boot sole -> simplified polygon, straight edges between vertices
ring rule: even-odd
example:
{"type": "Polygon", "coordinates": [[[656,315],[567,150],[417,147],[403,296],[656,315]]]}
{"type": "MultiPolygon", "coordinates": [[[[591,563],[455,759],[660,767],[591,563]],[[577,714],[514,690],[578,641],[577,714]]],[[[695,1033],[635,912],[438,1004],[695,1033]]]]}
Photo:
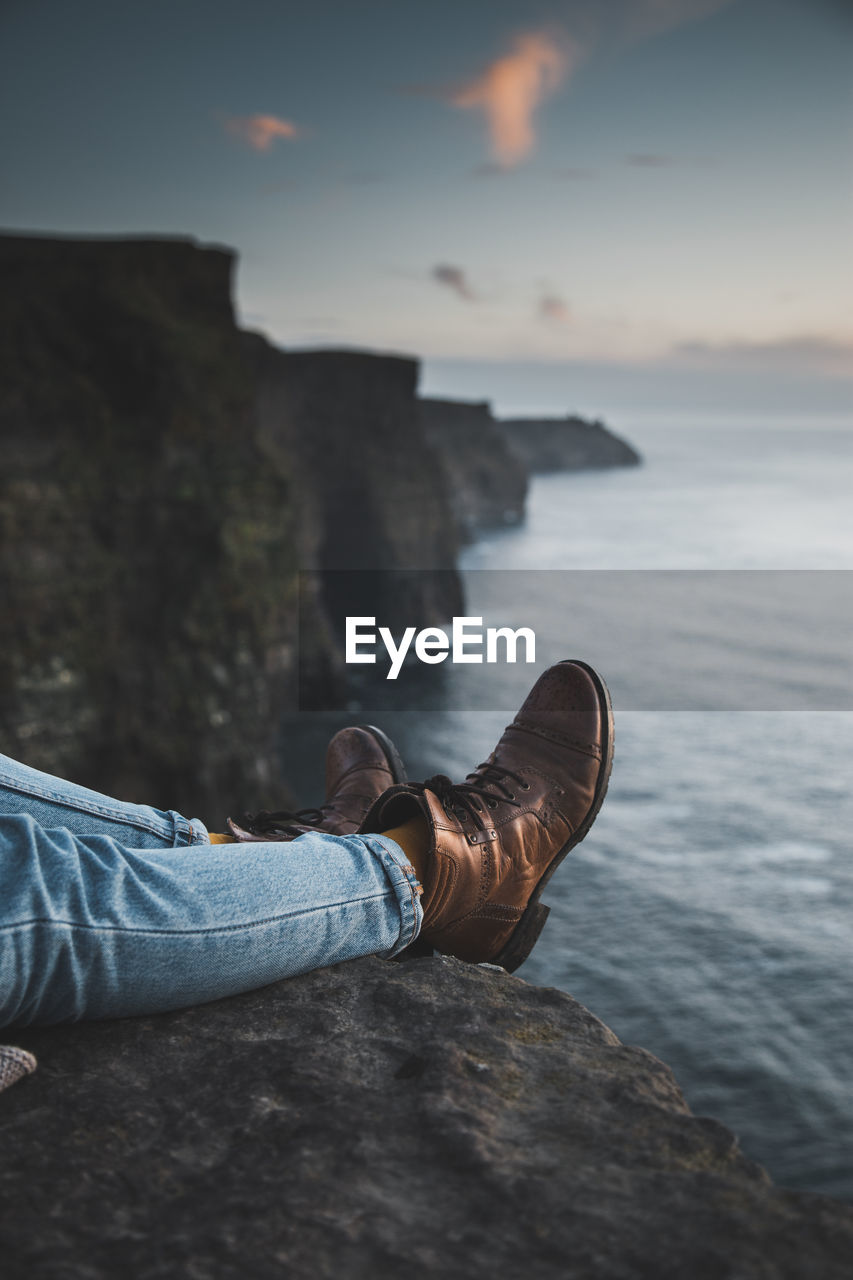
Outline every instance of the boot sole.
{"type": "Polygon", "coordinates": [[[394,784],[408,782],[407,772],[402,758],[390,738],[378,727],[371,725],[360,725],[359,728],[372,735],[382,749],[391,772],[394,784]]]}
{"type": "Polygon", "coordinates": [[[573,665],[582,668],[592,679],[597,691],[603,726],[602,760],[592,804],[584,820],[563,848],[555,855],[538,882],[528,902],[527,908],[509,940],[491,962],[513,973],[526,960],[539,937],[551,909],[539,902],[543,889],[567,854],[586,837],[600,810],[607,791],[612,770],[614,729],[612,702],[605,682],[591,666],[579,660],[568,660],[573,665]]]}

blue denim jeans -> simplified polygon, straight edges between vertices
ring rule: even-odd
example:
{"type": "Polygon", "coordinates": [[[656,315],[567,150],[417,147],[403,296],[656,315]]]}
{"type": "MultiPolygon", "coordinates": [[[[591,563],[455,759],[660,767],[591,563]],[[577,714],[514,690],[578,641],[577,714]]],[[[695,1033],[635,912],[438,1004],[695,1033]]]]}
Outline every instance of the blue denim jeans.
{"type": "Polygon", "coordinates": [[[313,832],[288,843],[211,844],[204,824],[176,813],[120,802],[0,756],[0,1026],[58,1023],[165,1011],[241,992],[322,966],[371,953],[391,958],[415,940],[423,920],[416,876],[399,845],[382,835],[336,837],[313,832]]]}

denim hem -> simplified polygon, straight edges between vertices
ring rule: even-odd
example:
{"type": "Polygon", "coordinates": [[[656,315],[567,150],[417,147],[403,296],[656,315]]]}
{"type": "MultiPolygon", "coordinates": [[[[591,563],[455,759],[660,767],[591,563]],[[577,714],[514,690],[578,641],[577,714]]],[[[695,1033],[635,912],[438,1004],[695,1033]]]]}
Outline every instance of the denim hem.
{"type": "Polygon", "coordinates": [[[377,954],[380,958],[391,959],[411,944],[419,934],[423,920],[423,912],[420,897],[422,890],[416,872],[408,860],[401,846],[387,836],[373,834],[360,836],[368,849],[379,858],[388,880],[395,893],[400,914],[401,926],[398,941],[391,949],[377,954]]]}

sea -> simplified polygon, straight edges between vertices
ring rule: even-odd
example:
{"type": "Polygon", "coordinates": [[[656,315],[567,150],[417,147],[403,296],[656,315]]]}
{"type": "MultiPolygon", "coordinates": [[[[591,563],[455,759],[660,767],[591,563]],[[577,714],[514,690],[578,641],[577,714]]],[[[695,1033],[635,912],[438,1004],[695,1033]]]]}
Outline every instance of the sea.
{"type": "MultiPolygon", "coordinates": [[[[784,1187],[853,1198],[853,427],[819,420],[770,425],[742,420],[687,426],[638,421],[623,431],[645,459],[640,467],[534,477],[524,523],[489,532],[466,548],[461,561],[468,614],[534,630],[537,662],[479,671],[446,669],[442,692],[403,709],[352,705],[348,720],[378,722],[397,742],[414,780],[440,771],[459,779],[486,756],[540,669],[564,656],[591,660],[612,687],[616,728],[614,769],[607,798],[589,835],[561,866],[544,895],[552,915],[519,978],[568,991],[611,1027],[624,1042],[648,1049],[671,1067],[694,1113],[714,1117],[735,1131],[743,1151],[784,1187]]],[[[347,717],[303,713],[284,726],[285,770],[314,802],[325,740],[347,717]]]]}

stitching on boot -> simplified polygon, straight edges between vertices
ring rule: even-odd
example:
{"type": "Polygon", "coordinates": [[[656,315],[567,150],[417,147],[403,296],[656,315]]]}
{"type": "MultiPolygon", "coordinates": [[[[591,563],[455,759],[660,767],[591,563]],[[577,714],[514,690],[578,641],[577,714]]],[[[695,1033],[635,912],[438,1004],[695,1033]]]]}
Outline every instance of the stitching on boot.
{"type": "Polygon", "coordinates": [[[520,920],[524,913],[521,909],[500,904],[484,904],[483,906],[472,911],[469,918],[476,918],[493,920],[503,922],[514,922],[520,920]]]}
{"type": "Polygon", "coordinates": [[[602,759],[601,750],[598,744],[583,741],[570,738],[543,727],[534,727],[515,720],[508,728],[524,732],[551,742],[574,749],[597,760],[602,759]]]}

